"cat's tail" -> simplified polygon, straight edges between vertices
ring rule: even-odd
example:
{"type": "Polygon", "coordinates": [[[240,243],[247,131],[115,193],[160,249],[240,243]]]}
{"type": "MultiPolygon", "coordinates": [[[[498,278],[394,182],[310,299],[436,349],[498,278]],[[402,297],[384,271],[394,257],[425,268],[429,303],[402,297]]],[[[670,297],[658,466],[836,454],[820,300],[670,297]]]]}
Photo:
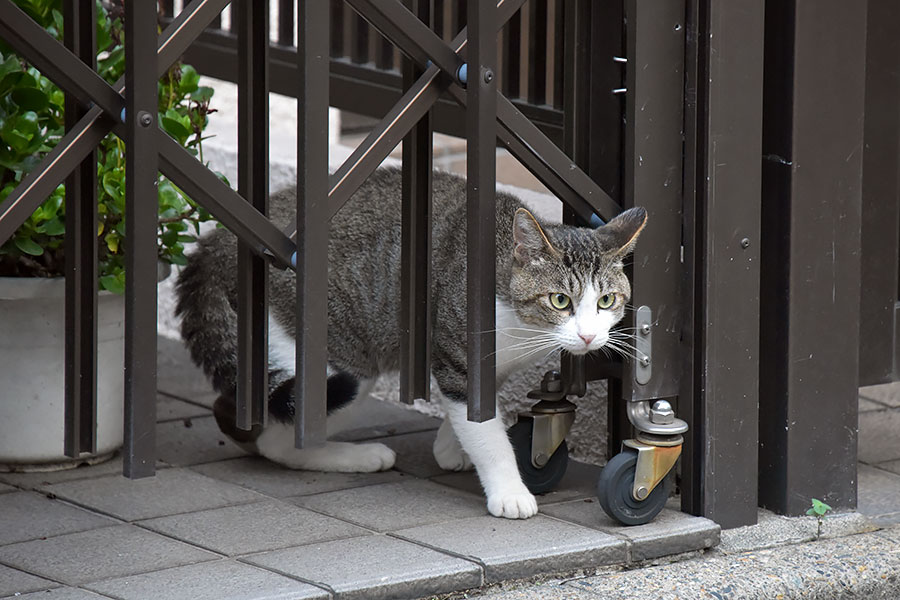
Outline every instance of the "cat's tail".
{"type": "Polygon", "coordinates": [[[203,239],[198,245],[197,250],[188,257],[188,262],[179,275],[175,288],[177,300],[176,315],[181,316],[181,334],[194,362],[201,367],[212,383],[215,390],[222,394],[233,394],[236,387],[237,359],[237,315],[227,296],[227,281],[233,278],[233,274],[221,273],[220,258],[212,240],[203,239]]]}

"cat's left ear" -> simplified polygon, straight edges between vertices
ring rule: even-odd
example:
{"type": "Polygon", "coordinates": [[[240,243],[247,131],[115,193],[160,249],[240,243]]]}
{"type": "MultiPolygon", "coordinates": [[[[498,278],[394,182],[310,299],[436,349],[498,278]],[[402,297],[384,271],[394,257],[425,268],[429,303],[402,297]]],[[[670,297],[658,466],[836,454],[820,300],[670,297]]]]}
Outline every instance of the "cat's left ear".
{"type": "Polygon", "coordinates": [[[615,254],[626,255],[633,250],[639,236],[646,224],[648,216],[646,210],[641,207],[635,207],[621,213],[604,226],[598,228],[597,232],[604,237],[607,245],[615,254]]]}
{"type": "Polygon", "coordinates": [[[513,224],[514,256],[522,265],[538,260],[543,256],[559,256],[559,251],[553,247],[540,225],[532,214],[526,208],[519,208],[514,215],[513,224]]]}

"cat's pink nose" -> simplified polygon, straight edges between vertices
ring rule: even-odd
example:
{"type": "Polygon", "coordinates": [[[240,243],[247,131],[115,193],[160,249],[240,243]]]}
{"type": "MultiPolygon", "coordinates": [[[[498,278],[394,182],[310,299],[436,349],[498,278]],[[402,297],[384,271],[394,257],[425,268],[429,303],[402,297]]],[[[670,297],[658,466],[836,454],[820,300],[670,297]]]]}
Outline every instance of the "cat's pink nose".
{"type": "Polygon", "coordinates": [[[590,345],[590,344],[593,340],[595,337],[595,335],[592,335],[588,334],[588,335],[578,333],[579,337],[585,342],[585,345],[590,345]]]}

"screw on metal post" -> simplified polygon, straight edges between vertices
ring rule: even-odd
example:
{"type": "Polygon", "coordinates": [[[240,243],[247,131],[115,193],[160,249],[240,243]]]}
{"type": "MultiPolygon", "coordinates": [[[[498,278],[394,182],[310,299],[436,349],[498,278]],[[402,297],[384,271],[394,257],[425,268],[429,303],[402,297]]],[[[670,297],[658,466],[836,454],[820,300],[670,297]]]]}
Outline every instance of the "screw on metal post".
{"type": "Polygon", "coordinates": [[[650,333],[651,329],[651,327],[649,323],[645,323],[640,326],[640,333],[644,335],[646,335],[650,333]]]}
{"type": "Polygon", "coordinates": [[[153,120],[152,116],[149,112],[145,111],[141,111],[138,115],[138,123],[143,127],[148,127],[152,124],[153,120]]]}
{"type": "Polygon", "coordinates": [[[489,69],[484,72],[483,79],[485,83],[491,83],[494,77],[493,71],[489,69]]]}
{"type": "Polygon", "coordinates": [[[743,249],[747,249],[750,245],[751,243],[749,238],[743,238],[740,243],[740,244],[743,249]]]}

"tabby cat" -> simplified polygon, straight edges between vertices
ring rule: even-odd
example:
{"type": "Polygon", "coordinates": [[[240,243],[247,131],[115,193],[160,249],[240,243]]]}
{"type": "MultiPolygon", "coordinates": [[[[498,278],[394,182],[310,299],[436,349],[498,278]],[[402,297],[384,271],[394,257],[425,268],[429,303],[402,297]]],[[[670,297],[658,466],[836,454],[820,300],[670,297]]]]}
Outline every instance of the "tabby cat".
{"type": "MultiPolygon", "coordinates": [[[[611,328],[622,318],[631,289],[622,267],[647,219],[643,208],[630,209],[598,229],[540,223],[514,196],[498,192],[496,207],[496,358],[498,387],[513,370],[535,362],[546,351],[559,350],[578,355],[603,348],[609,341],[611,328]]],[[[399,370],[401,175],[398,169],[378,169],[332,221],[328,254],[328,432],[333,433],[352,402],[379,374],[399,370]]],[[[445,416],[432,448],[439,466],[452,471],[475,468],[486,495],[488,512],[498,517],[529,518],[538,512],[537,501],[522,482],[504,424],[498,418],[479,424],[466,419],[466,181],[453,175],[437,172],[433,176],[433,281],[432,285],[433,373],[442,393],[445,416]]],[[[237,441],[249,442],[257,453],[288,468],[324,471],[367,472],[391,469],[396,454],[384,444],[329,441],[317,448],[293,448],[295,293],[294,272],[271,269],[269,327],[270,423],[251,440],[241,439],[237,429],[229,431],[237,441]]],[[[179,277],[177,291],[182,335],[194,361],[202,367],[222,396],[234,395],[236,383],[236,238],[223,228],[204,236],[179,277]]],[[[286,190],[271,196],[270,218],[283,227],[294,218],[296,190],[286,190]]]]}

